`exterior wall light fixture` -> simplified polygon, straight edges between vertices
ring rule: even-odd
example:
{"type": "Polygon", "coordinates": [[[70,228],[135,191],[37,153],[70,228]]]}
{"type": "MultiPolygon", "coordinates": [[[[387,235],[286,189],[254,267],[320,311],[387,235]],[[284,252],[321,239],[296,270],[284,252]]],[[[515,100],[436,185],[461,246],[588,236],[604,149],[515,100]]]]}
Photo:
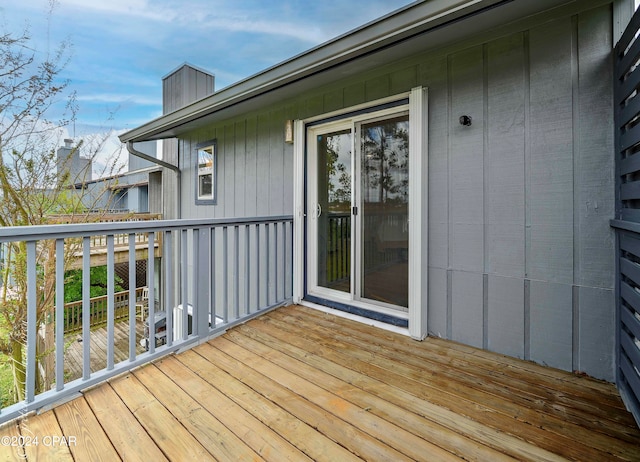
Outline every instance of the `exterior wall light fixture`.
{"type": "Polygon", "coordinates": [[[284,128],[285,136],[285,142],[291,144],[293,143],[293,120],[289,120],[291,119],[285,121],[285,130],[284,128]]]}

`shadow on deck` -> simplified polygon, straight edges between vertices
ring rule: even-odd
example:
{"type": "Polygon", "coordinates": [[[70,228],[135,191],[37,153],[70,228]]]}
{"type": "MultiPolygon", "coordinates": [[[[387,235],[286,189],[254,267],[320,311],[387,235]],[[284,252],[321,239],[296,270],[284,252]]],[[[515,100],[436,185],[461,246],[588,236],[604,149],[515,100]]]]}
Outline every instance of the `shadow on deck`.
{"type": "Polygon", "coordinates": [[[295,305],[272,311],[186,352],[166,357],[84,392],[81,397],[39,415],[28,417],[1,428],[2,441],[18,441],[21,435],[58,444],[24,445],[20,448],[0,447],[6,458],[37,460],[175,460],[340,460],[536,460],[640,460],[640,431],[612,385],[436,338],[420,341],[295,305]]]}

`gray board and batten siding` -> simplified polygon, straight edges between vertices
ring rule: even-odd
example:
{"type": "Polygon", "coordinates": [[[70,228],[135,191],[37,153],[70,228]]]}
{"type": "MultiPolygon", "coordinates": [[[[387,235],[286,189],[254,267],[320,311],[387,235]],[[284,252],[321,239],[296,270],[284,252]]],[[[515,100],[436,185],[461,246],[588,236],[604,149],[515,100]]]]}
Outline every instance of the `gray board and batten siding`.
{"type": "Polygon", "coordinates": [[[401,93],[420,85],[428,88],[428,262],[428,322],[430,334],[566,370],[579,370],[598,378],[614,381],[614,234],[608,222],[614,216],[612,64],[612,4],[600,1],[575,2],[493,29],[480,35],[431,50],[426,37],[424,52],[343,78],[339,67],[325,73],[324,85],[279,100],[266,107],[180,135],[179,147],[182,176],[182,218],[267,216],[293,212],[293,145],[284,142],[284,122],[288,119],[304,119],[401,93]],[[218,141],[217,206],[195,205],[195,145],[212,138],[218,141]],[[461,126],[459,116],[471,115],[472,126],[461,126]]]}

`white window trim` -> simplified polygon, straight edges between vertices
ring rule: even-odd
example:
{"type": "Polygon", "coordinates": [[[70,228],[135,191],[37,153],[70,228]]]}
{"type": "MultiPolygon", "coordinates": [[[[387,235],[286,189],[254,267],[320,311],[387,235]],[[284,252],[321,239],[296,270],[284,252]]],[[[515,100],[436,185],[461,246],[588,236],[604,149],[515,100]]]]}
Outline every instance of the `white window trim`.
{"type": "Polygon", "coordinates": [[[203,143],[199,143],[196,147],[195,178],[195,205],[215,205],[217,201],[217,196],[216,192],[217,184],[217,143],[215,139],[203,143]],[[203,196],[200,195],[200,176],[211,174],[212,188],[211,195],[203,196]],[[207,149],[211,147],[212,163],[211,167],[199,168],[199,151],[207,149]]]}

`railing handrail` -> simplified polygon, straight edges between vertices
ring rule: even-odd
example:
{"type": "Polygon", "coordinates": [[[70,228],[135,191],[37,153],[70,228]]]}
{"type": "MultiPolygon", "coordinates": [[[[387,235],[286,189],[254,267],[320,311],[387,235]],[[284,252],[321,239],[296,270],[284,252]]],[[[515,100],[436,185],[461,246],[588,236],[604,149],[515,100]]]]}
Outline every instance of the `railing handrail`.
{"type": "Polygon", "coordinates": [[[162,214],[158,213],[138,212],[128,212],[124,211],[118,212],[108,212],[101,214],[98,212],[92,212],[90,211],[86,214],[52,214],[47,216],[48,224],[60,224],[83,223],[94,223],[98,222],[102,223],[109,222],[132,221],[157,221],[162,218],[162,214]],[[99,221],[87,221],[88,217],[93,218],[99,218],[99,221]]]}
{"type": "Polygon", "coordinates": [[[144,222],[138,221],[100,222],[63,224],[5,227],[0,227],[0,243],[16,241],[30,241],[54,239],[63,234],[65,238],[82,237],[100,234],[115,234],[178,230],[205,227],[227,226],[271,223],[283,221],[289,221],[293,219],[292,215],[238,218],[198,219],[157,220],[144,222]]]}

